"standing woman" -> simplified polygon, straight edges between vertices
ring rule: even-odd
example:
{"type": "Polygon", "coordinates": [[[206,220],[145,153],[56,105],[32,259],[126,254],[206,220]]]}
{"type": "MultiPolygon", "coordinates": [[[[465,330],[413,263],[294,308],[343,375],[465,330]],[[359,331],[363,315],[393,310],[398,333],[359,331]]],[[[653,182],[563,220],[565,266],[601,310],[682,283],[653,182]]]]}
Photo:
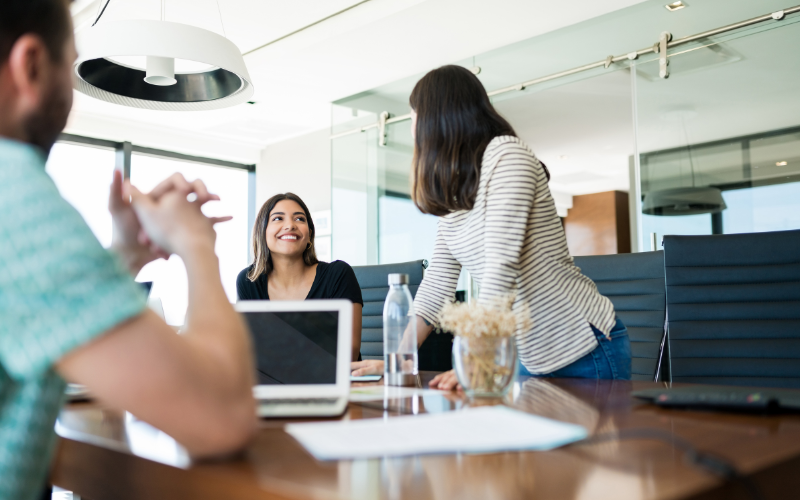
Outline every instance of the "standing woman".
{"type": "MultiPolygon", "coordinates": [[[[410,97],[415,144],[412,168],[412,199],[421,212],[440,216],[432,261],[416,295],[415,304],[419,345],[428,337],[444,305],[452,301],[462,267],[467,269],[480,286],[479,302],[490,305],[498,297],[515,294],[514,309],[529,311],[531,328],[516,332],[521,374],[551,377],[630,379],[631,363],[630,346],[626,328],[616,317],[612,303],[598,292],[595,284],[574,265],[548,184],[549,172],[507,122],[494,109],[481,82],[470,71],[458,66],[445,66],[430,72],[417,83],[410,97]]],[[[458,384],[452,370],[436,377],[430,386],[449,390],[458,384]]],[[[365,362],[352,364],[356,375],[383,370],[379,363],[365,362]]]]}
{"type": "Polygon", "coordinates": [[[314,246],[315,230],[313,220],[307,207],[300,197],[292,193],[277,194],[265,202],[258,213],[253,230],[254,263],[240,272],[237,278],[237,292],[240,300],[300,300],[323,299],[349,299],[353,304],[353,324],[352,361],[360,360],[361,324],[363,301],[359,284],[351,267],[343,261],[322,262],[317,259],[314,246]]]}

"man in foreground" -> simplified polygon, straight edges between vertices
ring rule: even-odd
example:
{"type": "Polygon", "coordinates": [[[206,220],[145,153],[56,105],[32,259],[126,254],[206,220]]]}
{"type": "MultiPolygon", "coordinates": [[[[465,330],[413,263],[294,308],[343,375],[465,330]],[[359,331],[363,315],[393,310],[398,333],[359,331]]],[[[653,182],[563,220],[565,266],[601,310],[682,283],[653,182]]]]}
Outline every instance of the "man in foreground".
{"type": "Polygon", "coordinates": [[[172,177],[146,196],[131,187],[131,204],[122,195],[122,179],[115,175],[109,205],[115,226],[111,252],[102,248],[78,213],[62,198],[45,171],[46,156],[65,124],[72,104],[72,66],[76,57],[67,0],[3,0],[0,4],[0,499],[36,499],[44,486],[55,439],[53,428],[67,381],[83,384],[104,404],[127,410],[176,438],[195,456],[221,455],[241,448],[254,433],[253,368],[246,328],[229,303],[221,285],[218,260],[214,252],[214,220],[204,217],[200,205],[214,198],[199,181],[189,185],[181,176],[172,177]],[[133,279],[145,263],[172,252],[181,257],[186,265],[190,291],[185,334],[179,336],[146,306],[145,296],[133,279]],[[187,201],[188,193],[196,194],[196,201],[187,201]]]}

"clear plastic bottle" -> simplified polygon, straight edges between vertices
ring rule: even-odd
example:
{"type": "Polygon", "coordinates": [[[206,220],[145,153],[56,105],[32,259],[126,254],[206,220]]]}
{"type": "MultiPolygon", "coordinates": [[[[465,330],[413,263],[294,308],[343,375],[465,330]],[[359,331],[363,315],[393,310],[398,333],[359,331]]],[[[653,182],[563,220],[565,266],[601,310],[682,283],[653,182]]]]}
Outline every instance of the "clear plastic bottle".
{"type": "Polygon", "coordinates": [[[384,380],[386,385],[405,386],[415,386],[418,370],[416,318],[411,295],[408,286],[408,274],[389,274],[388,278],[390,289],[384,305],[383,320],[384,353],[385,369],[384,380]]]}

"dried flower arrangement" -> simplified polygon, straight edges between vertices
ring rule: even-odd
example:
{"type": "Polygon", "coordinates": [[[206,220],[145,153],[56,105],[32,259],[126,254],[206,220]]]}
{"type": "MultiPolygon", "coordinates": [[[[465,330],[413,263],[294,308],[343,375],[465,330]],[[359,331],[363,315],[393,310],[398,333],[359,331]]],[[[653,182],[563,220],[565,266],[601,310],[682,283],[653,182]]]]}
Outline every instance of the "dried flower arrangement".
{"type": "Polygon", "coordinates": [[[465,303],[454,302],[444,306],[439,318],[439,325],[445,330],[450,331],[459,336],[466,337],[507,337],[515,335],[519,318],[512,310],[514,296],[505,296],[492,302],[489,306],[475,302],[465,303]]]}
{"type": "Polygon", "coordinates": [[[530,317],[526,309],[516,313],[512,310],[514,295],[501,298],[488,304],[470,303],[452,303],[445,306],[439,317],[439,324],[443,329],[453,332],[457,337],[455,355],[462,357],[455,362],[457,373],[464,389],[475,395],[496,395],[503,394],[513,382],[513,376],[517,361],[516,356],[515,336],[518,326],[522,329],[529,327],[530,317]]]}

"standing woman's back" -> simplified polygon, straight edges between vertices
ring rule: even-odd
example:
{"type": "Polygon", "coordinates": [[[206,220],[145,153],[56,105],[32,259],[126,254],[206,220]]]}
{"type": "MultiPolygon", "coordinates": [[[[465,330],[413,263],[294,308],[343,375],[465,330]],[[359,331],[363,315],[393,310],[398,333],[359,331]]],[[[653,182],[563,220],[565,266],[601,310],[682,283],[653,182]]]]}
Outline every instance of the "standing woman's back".
{"type": "Polygon", "coordinates": [[[528,308],[533,326],[528,332],[519,332],[518,347],[523,364],[533,373],[549,373],[593,350],[597,345],[589,323],[608,334],[615,323],[614,309],[610,301],[598,293],[595,284],[580,272],[569,253],[564,232],[551,195],[545,170],[529,148],[516,136],[498,136],[489,143],[483,156],[478,187],[473,209],[453,212],[440,218],[437,240],[431,265],[417,294],[416,307],[417,313],[432,322],[454,291],[461,267],[466,267],[480,286],[480,299],[482,303],[512,293],[516,294],[515,307],[528,308]]]}
{"type": "Polygon", "coordinates": [[[435,323],[444,305],[452,300],[462,266],[467,269],[480,286],[479,301],[489,303],[513,293],[515,297],[514,308],[530,315],[530,327],[517,332],[517,343],[523,367],[532,374],[597,378],[630,378],[630,351],[626,328],[616,319],[612,302],[598,293],[595,283],[580,273],[569,253],[563,228],[548,186],[549,174],[546,168],[517,136],[510,124],[495,111],[480,81],[466,69],[456,66],[445,66],[429,72],[415,87],[410,99],[415,144],[412,171],[412,200],[422,212],[439,216],[439,227],[430,266],[417,293],[415,304],[417,315],[428,324],[435,323]]]}

